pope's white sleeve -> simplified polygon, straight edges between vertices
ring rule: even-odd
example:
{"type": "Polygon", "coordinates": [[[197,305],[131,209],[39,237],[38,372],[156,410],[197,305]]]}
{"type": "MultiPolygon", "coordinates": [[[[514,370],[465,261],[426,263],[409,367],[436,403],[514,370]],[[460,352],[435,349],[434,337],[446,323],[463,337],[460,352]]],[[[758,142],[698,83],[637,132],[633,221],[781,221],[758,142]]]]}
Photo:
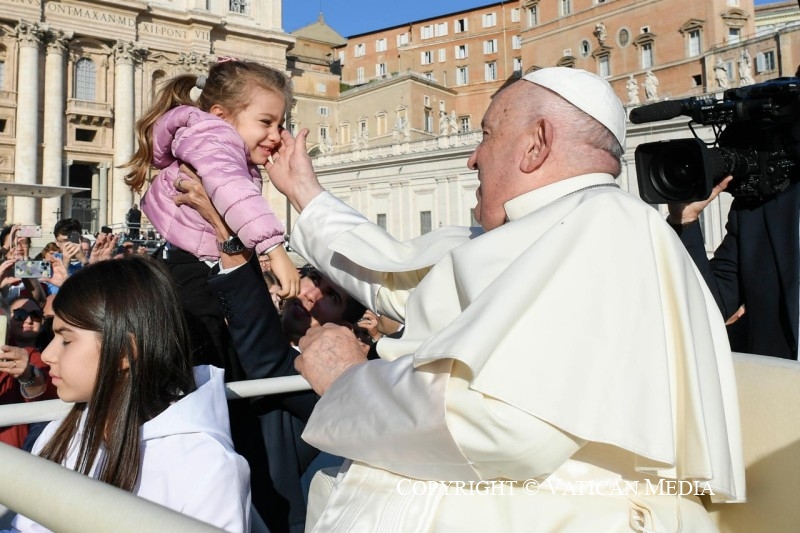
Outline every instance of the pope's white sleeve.
{"type": "Polygon", "coordinates": [[[291,233],[290,244],[293,249],[312,264],[322,270],[328,278],[370,309],[375,309],[374,300],[380,285],[380,274],[364,268],[351,262],[347,262],[347,270],[334,266],[332,260],[334,253],[328,245],[343,233],[351,230],[362,223],[370,223],[365,217],[326,191],[318,195],[303,209],[291,233]]]}
{"type": "Polygon", "coordinates": [[[440,360],[414,368],[411,355],[393,361],[375,360],[352,368],[340,377],[319,401],[302,437],[309,443],[328,452],[414,478],[438,480],[474,480],[502,478],[522,480],[551,473],[581,447],[582,443],[550,425],[507,404],[469,389],[463,365],[452,360],[440,360]]]}
{"type": "MultiPolygon", "coordinates": [[[[361,224],[372,224],[365,217],[329,193],[323,192],[315,197],[305,208],[298,219],[291,235],[291,245],[294,250],[323,272],[331,281],[342,288],[368,308],[401,322],[405,322],[405,304],[413,289],[428,270],[415,269],[405,272],[386,273],[366,268],[333,251],[330,244],[343,234],[351,231],[361,224]]],[[[373,235],[374,239],[382,236],[387,244],[396,243],[389,235],[373,235]]]]}

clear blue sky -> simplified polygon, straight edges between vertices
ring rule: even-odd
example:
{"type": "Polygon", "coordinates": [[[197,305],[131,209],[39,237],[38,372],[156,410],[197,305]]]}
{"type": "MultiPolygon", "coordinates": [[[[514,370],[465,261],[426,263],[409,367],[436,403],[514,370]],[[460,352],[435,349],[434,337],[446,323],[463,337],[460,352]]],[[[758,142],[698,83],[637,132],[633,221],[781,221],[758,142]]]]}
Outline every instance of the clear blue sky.
{"type": "MultiPolygon", "coordinates": [[[[490,0],[309,0],[283,0],[283,27],[288,33],[316,21],[320,10],[324,14],[325,22],[341,35],[347,37],[409,22],[495,3],[490,0]]],[[[755,0],[755,5],[771,3],[777,0],[755,0]]]]}

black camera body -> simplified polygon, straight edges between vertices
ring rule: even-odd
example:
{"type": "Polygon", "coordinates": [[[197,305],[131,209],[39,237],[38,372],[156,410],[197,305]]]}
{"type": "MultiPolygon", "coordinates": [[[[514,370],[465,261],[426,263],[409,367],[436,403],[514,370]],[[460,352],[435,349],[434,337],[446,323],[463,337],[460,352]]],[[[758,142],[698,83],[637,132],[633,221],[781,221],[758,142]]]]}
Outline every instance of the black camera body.
{"type": "Polygon", "coordinates": [[[800,78],[778,78],[760,84],[725,90],[722,100],[695,97],[646,105],[632,110],[630,120],[637,124],[670,119],[682,115],[690,117],[689,127],[695,138],[660,141],[639,145],[635,152],[637,177],[641,199],[649,203],[685,203],[708,198],[714,185],[730,174],[734,177],[726,190],[736,198],[757,203],[774,196],[782,191],[793,181],[800,179],[800,78]],[[713,126],[716,139],[708,144],[699,139],[692,128],[692,123],[713,126]]]}

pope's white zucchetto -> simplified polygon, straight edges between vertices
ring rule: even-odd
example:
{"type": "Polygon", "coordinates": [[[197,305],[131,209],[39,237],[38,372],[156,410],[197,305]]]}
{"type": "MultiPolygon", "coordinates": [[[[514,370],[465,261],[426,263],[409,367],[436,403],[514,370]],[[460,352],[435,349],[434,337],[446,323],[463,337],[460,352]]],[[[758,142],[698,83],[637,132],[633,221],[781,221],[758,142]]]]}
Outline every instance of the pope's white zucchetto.
{"type": "Polygon", "coordinates": [[[623,105],[608,82],[598,75],[579,69],[564,67],[548,67],[527,74],[522,79],[549,89],[589,115],[605,126],[617,139],[624,151],[626,134],[626,116],[623,105]]]}

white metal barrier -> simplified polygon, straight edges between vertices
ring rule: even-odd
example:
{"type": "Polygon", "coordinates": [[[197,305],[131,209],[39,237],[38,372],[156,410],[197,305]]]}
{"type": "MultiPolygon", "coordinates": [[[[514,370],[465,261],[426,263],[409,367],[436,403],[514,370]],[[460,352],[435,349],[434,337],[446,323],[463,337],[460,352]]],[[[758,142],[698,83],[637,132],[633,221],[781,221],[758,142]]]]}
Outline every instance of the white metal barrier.
{"type": "MultiPolygon", "coordinates": [[[[137,533],[143,531],[168,531],[172,533],[199,533],[220,531],[215,527],[134,495],[13,447],[0,443],[0,479],[5,480],[0,486],[0,504],[60,533],[106,533],[110,531],[117,533],[137,533]]],[[[54,420],[66,414],[72,405],[59,400],[44,401],[0,406],[0,427],[11,425],[54,420]]],[[[237,382],[226,384],[226,395],[229,400],[307,390],[311,387],[301,376],[284,377],[237,382]]]]}

